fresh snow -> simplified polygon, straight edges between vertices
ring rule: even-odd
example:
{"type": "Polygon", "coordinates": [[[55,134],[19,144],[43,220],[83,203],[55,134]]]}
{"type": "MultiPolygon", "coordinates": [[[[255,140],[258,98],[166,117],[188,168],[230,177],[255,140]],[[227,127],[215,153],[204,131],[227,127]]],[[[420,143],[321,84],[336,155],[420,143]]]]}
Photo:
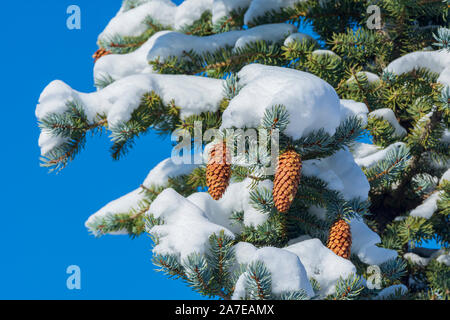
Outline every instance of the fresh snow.
{"type": "Polygon", "coordinates": [[[201,254],[205,254],[209,247],[209,237],[213,234],[219,234],[222,230],[230,237],[234,238],[234,234],[225,228],[209,221],[205,213],[196,205],[169,187],[161,193],[153,202],[150,207],[148,213],[155,217],[163,220],[164,224],[155,226],[151,229],[147,231],[151,234],[160,238],[153,250],[153,254],[167,254],[176,256],[181,263],[190,255],[194,253],[201,254]]]}
{"type": "MultiPolygon", "coordinates": [[[[368,83],[374,83],[378,81],[380,81],[380,77],[377,75],[373,73],[364,71],[361,71],[357,73],[357,76],[365,75],[367,78],[368,83]]],[[[351,76],[347,82],[349,83],[355,80],[354,76],[351,76]]]]}
{"type": "Polygon", "coordinates": [[[156,40],[161,36],[172,31],[161,31],[156,33],[150,38],[139,48],[135,51],[127,54],[111,54],[104,56],[95,63],[94,70],[94,79],[97,80],[108,76],[116,80],[132,75],[144,73],[153,73],[153,67],[148,64],[147,57],[149,50],[153,47],[156,40]]]}
{"type": "Polygon", "coordinates": [[[230,103],[223,115],[222,128],[236,127],[241,128],[254,128],[258,127],[264,115],[266,109],[276,105],[284,105],[289,113],[290,117],[290,123],[284,133],[296,139],[322,128],[328,133],[332,135],[340,123],[340,112],[341,106],[339,98],[333,87],[323,80],[309,73],[290,69],[256,64],[252,64],[244,67],[238,74],[242,88],[239,93],[230,103]]]}
{"type": "Polygon", "coordinates": [[[171,31],[161,31],[156,33],[145,42],[140,48],[133,52],[126,54],[111,54],[103,57],[97,61],[94,67],[94,79],[99,80],[105,77],[110,77],[114,80],[118,80],[131,75],[153,73],[154,71],[149,62],[158,58],[161,61],[171,56],[181,57],[185,51],[193,50],[198,54],[209,52],[213,52],[224,47],[229,46],[235,49],[244,47],[248,43],[261,40],[273,42],[278,42],[283,41],[290,33],[297,31],[294,26],[286,24],[270,24],[268,25],[259,26],[245,30],[239,30],[203,37],[199,37],[171,31]]]}
{"type": "Polygon", "coordinates": [[[398,121],[396,117],[394,112],[391,109],[387,108],[381,108],[383,109],[378,109],[369,113],[369,117],[375,117],[383,119],[389,122],[391,126],[395,129],[395,133],[394,133],[397,137],[401,137],[407,134],[407,133],[406,129],[401,126],[398,121]]]}
{"type": "MultiPolygon", "coordinates": [[[[160,187],[166,187],[170,178],[174,178],[183,175],[191,173],[193,169],[197,167],[197,165],[182,164],[178,165],[174,164],[170,158],[168,158],[159,163],[156,167],[151,170],[142,184],[145,188],[160,187]]],[[[145,199],[144,189],[140,187],[139,188],[109,203],[88,218],[85,224],[86,226],[95,220],[110,214],[116,214],[127,213],[130,209],[138,207],[139,203],[145,199]]],[[[126,234],[126,230],[119,232],[119,234],[126,234]]]]}
{"type": "Polygon", "coordinates": [[[433,72],[440,74],[440,75],[437,81],[445,85],[450,86],[450,51],[441,50],[439,51],[420,51],[407,54],[395,60],[388,65],[385,71],[391,72],[398,75],[420,68],[426,68],[433,72]]]}
{"type": "Polygon", "coordinates": [[[330,50],[317,49],[319,50],[315,50],[310,54],[315,55],[327,55],[335,57],[339,57],[340,58],[336,53],[330,50]]]}
{"type": "Polygon", "coordinates": [[[349,277],[352,274],[356,274],[356,267],[348,260],[338,256],[324,246],[319,239],[310,239],[291,245],[285,249],[297,255],[307,271],[308,278],[314,278],[319,284],[321,289],[318,294],[326,296],[335,292],[335,286],[340,277],[345,278],[349,277]]]}
{"type": "Polygon", "coordinates": [[[403,258],[418,266],[424,267],[428,265],[431,259],[430,258],[422,257],[417,254],[412,252],[408,252],[403,255],[403,258]]]}
{"type": "Polygon", "coordinates": [[[386,148],[378,151],[376,151],[375,146],[371,147],[363,145],[359,145],[359,149],[356,149],[355,161],[360,167],[369,168],[376,164],[378,162],[385,159],[389,151],[396,148],[400,148],[406,145],[401,142],[397,142],[390,145],[386,148]],[[357,152],[360,152],[361,156],[358,156],[357,152]],[[366,153],[362,152],[366,151],[366,153]]]}
{"type": "MultiPolygon", "coordinates": [[[[238,244],[235,248],[237,262],[241,264],[249,264],[253,262],[259,261],[263,262],[272,275],[272,292],[275,294],[292,291],[304,290],[309,297],[313,296],[314,292],[307,276],[305,268],[296,254],[283,249],[272,247],[266,247],[259,249],[254,248],[252,244],[238,244]]],[[[244,298],[246,290],[244,281],[246,272],[240,276],[236,284],[236,288],[234,293],[232,299],[236,300],[244,298]]]]}
{"type": "Polygon", "coordinates": [[[436,191],[430,195],[424,202],[410,212],[410,216],[417,217],[421,217],[427,219],[431,218],[434,213],[438,208],[437,203],[440,198],[440,196],[445,192],[441,191],[436,191]]]}
{"type": "MultiPolygon", "coordinates": [[[[51,113],[64,113],[67,109],[66,103],[75,100],[81,102],[88,119],[92,121],[99,114],[105,114],[110,127],[129,120],[133,111],[140,105],[141,99],[145,93],[153,91],[161,97],[164,103],[169,104],[172,100],[180,109],[180,114],[182,118],[208,111],[214,112],[219,108],[220,102],[223,98],[223,80],[201,77],[181,75],[168,75],[151,74],[147,75],[135,75],[124,78],[99,91],[91,93],[82,93],[74,90],[61,81],[57,80],[50,83],[44,90],[40,97],[36,110],[36,115],[39,120],[51,113]]],[[[47,151],[58,143],[56,139],[48,139],[44,131],[44,137],[41,141],[41,151],[47,151]]]]}
{"type": "Polygon", "coordinates": [[[165,26],[172,26],[175,18],[176,6],[175,4],[168,0],[152,0],[125,12],[121,12],[112,19],[104,30],[99,36],[99,41],[108,41],[115,36],[138,36],[145,32],[148,28],[148,25],[144,24],[147,17],[153,17],[159,23],[165,26]]]}
{"type": "Polygon", "coordinates": [[[442,176],[439,182],[441,185],[445,180],[449,182],[450,182],[450,169],[447,169],[443,175],[442,176]]]}
{"type": "Polygon", "coordinates": [[[379,292],[376,298],[378,300],[388,299],[389,297],[399,291],[404,295],[408,292],[408,288],[404,285],[402,284],[398,284],[400,285],[393,285],[386,288],[385,288],[379,292]]]}
{"type": "Polygon", "coordinates": [[[117,15],[112,19],[104,30],[99,36],[99,41],[107,41],[116,36],[139,36],[149,28],[145,23],[146,18],[152,18],[155,22],[167,27],[177,30],[181,30],[185,27],[191,25],[196,21],[200,19],[202,14],[206,11],[212,11],[213,4],[213,0],[186,0],[177,7],[171,0],[150,0],[134,8],[127,11],[121,9],[117,15]]]}
{"type": "Polygon", "coordinates": [[[373,231],[363,222],[361,218],[353,218],[350,223],[352,236],[352,242],[351,253],[356,254],[361,261],[369,265],[378,265],[383,263],[398,256],[396,251],[376,246],[377,244],[381,243],[381,239],[378,234],[373,231]]]}
{"type": "Polygon", "coordinates": [[[303,164],[302,174],[306,176],[315,176],[327,182],[330,189],[341,192],[346,200],[350,200],[356,198],[363,200],[367,200],[370,186],[365,175],[359,166],[354,161],[352,154],[347,150],[340,150],[331,156],[323,159],[316,159],[304,161],[303,164]]]}
{"type": "Polygon", "coordinates": [[[147,57],[147,61],[152,61],[158,58],[161,62],[166,58],[172,56],[182,56],[183,52],[188,52],[192,50],[198,54],[202,54],[208,52],[213,52],[221,48],[228,46],[236,48],[241,48],[251,42],[262,40],[274,42],[284,41],[287,36],[297,30],[295,26],[281,23],[282,24],[270,24],[259,26],[245,30],[237,30],[224,33],[216,34],[204,37],[200,37],[177,32],[171,32],[159,37],[154,43],[153,47],[149,51],[147,57]]]}
{"type": "Polygon", "coordinates": [[[177,31],[185,27],[192,25],[196,21],[200,19],[202,14],[206,11],[212,12],[213,0],[184,0],[176,9],[174,19],[173,26],[177,31]]]}
{"type": "MultiPolygon", "coordinates": [[[[267,221],[268,216],[255,209],[250,202],[250,196],[252,180],[248,178],[241,182],[232,182],[228,187],[221,199],[217,201],[213,200],[209,194],[204,192],[195,193],[186,198],[195,204],[204,211],[210,220],[215,223],[223,226],[235,232],[241,232],[239,225],[232,225],[230,218],[233,212],[244,212],[244,225],[257,227],[267,221]]],[[[272,181],[268,180],[257,182],[256,189],[266,189],[271,190],[273,186],[272,181]]]]}
{"type": "Polygon", "coordinates": [[[300,2],[305,0],[253,0],[251,3],[249,8],[245,14],[244,19],[244,24],[250,24],[255,21],[256,18],[261,17],[265,15],[265,13],[274,11],[278,12],[282,10],[280,9],[292,7],[295,3],[300,2]]]}
{"type": "Polygon", "coordinates": [[[221,18],[228,17],[232,11],[236,11],[240,9],[247,9],[252,1],[253,0],[214,0],[213,4],[212,13],[212,22],[213,24],[217,24],[220,20],[221,18]]]}
{"type": "Polygon", "coordinates": [[[364,126],[367,125],[367,120],[368,108],[364,103],[351,100],[342,99],[340,100],[341,108],[341,122],[351,116],[357,116],[362,122],[364,126]]]}
{"type": "Polygon", "coordinates": [[[354,156],[355,159],[362,158],[364,158],[375,153],[379,151],[380,149],[379,147],[373,144],[366,143],[360,142],[355,142],[351,147],[351,151],[354,156]]]}
{"type": "Polygon", "coordinates": [[[284,43],[285,47],[286,46],[295,41],[300,42],[304,40],[314,40],[314,38],[307,34],[303,33],[294,33],[287,37],[284,43]]]}
{"type": "Polygon", "coordinates": [[[440,263],[447,265],[445,266],[450,266],[450,254],[446,253],[448,254],[443,254],[437,257],[436,260],[440,263]]]}
{"type": "Polygon", "coordinates": [[[189,174],[196,168],[198,167],[198,165],[192,164],[175,164],[171,158],[167,158],[159,163],[159,164],[150,171],[143,184],[147,188],[165,186],[169,183],[169,178],[173,178],[189,174]]]}
{"type": "Polygon", "coordinates": [[[444,249],[440,249],[440,250],[434,252],[428,257],[423,257],[417,254],[412,252],[406,253],[402,257],[408,260],[412,263],[417,265],[421,267],[426,267],[432,260],[436,260],[437,262],[442,263],[448,266],[450,266],[450,256],[448,252],[444,249]]]}
{"type": "MultiPolygon", "coordinates": [[[[141,188],[139,188],[109,203],[94,214],[90,216],[88,220],[85,222],[85,226],[89,229],[89,224],[93,223],[97,219],[103,218],[109,215],[121,214],[126,213],[132,208],[137,208],[140,202],[144,200],[144,190],[141,188]]],[[[109,233],[112,235],[124,235],[128,234],[126,230],[120,230],[120,231],[109,233]]],[[[95,233],[97,230],[90,230],[95,233]]]]}

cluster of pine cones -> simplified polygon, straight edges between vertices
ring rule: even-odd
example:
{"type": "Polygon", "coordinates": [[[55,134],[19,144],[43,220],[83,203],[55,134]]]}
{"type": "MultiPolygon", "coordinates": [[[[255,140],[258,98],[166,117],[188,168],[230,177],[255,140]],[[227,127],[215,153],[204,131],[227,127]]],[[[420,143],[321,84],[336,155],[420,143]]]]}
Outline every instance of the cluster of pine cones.
{"type": "MultiPolygon", "coordinates": [[[[274,179],[273,196],[275,206],[280,213],[286,213],[290,208],[297,193],[301,176],[302,162],[301,157],[295,150],[288,150],[279,156],[277,168],[274,179]]],[[[208,191],[214,200],[219,200],[223,195],[228,187],[231,176],[231,162],[230,155],[225,142],[222,142],[215,145],[211,148],[207,165],[206,176],[208,191]]],[[[332,226],[329,231],[327,247],[336,254],[349,260],[352,240],[350,227],[348,223],[342,219],[338,219],[332,226]]]]}

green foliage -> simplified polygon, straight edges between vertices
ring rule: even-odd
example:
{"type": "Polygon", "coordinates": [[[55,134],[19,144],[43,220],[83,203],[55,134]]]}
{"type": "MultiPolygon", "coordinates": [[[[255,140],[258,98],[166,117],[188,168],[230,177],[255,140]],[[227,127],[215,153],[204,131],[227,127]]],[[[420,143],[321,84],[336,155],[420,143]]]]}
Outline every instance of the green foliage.
{"type": "Polygon", "coordinates": [[[155,92],[144,94],[140,105],[131,115],[131,119],[127,122],[120,123],[111,128],[111,137],[114,143],[111,149],[112,157],[117,160],[127,152],[134,145],[134,139],[140,135],[145,133],[150,127],[161,135],[174,130],[179,120],[179,109],[173,100],[169,105],[164,104],[162,100],[155,92]]]}
{"type": "Polygon", "coordinates": [[[62,169],[83,149],[86,142],[86,136],[88,132],[101,132],[103,127],[106,123],[105,117],[98,115],[94,121],[89,120],[86,115],[82,104],[76,100],[66,102],[66,110],[63,114],[55,113],[50,113],[40,121],[39,126],[43,132],[47,132],[53,136],[62,138],[62,143],[55,147],[43,157],[41,159],[41,166],[51,168],[50,171],[58,171],[62,169]]]}
{"type": "Polygon", "coordinates": [[[117,34],[113,35],[105,36],[99,41],[99,47],[107,50],[114,54],[125,54],[133,52],[141,46],[152,36],[156,33],[163,30],[170,30],[170,28],[161,24],[157,21],[155,21],[152,17],[148,16],[143,22],[147,27],[147,30],[141,34],[137,36],[122,36],[117,34]]]}
{"type": "Polygon", "coordinates": [[[334,300],[355,300],[360,294],[364,287],[361,278],[357,275],[352,274],[348,278],[344,279],[342,277],[338,280],[335,288],[336,292],[332,295],[327,297],[327,299],[334,300]]]}

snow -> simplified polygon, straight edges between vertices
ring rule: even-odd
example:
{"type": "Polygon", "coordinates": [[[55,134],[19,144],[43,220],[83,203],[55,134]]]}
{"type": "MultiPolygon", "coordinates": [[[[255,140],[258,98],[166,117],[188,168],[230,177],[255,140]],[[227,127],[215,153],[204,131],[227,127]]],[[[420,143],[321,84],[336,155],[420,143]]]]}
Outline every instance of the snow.
{"type": "MultiPolygon", "coordinates": [[[[153,91],[161,97],[164,103],[168,104],[173,100],[180,109],[181,118],[208,111],[214,112],[218,109],[223,96],[223,80],[201,77],[181,75],[166,75],[150,74],[148,75],[136,75],[127,77],[117,81],[103,89],[93,93],[82,93],[74,90],[61,81],[57,80],[50,83],[41,94],[36,110],[36,116],[39,120],[51,113],[64,113],[67,109],[67,102],[75,100],[80,102],[89,120],[93,121],[98,114],[105,114],[110,127],[129,120],[133,111],[140,105],[141,99],[144,94],[153,91]]],[[[57,141],[44,136],[41,141],[41,150],[49,150],[50,146],[57,146],[57,141]]]]}
{"type": "MultiPolygon", "coordinates": [[[[248,178],[243,181],[236,183],[231,183],[220,200],[214,201],[209,194],[201,193],[196,193],[187,198],[205,211],[211,221],[215,223],[220,224],[236,232],[241,229],[237,226],[231,226],[230,216],[231,216],[233,212],[244,212],[244,225],[257,227],[267,221],[268,216],[255,209],[250,202],[250,186],[253,181],[248,178]]],[[[261,189],[265,189],[272,190],[274,184],[269,180],[259,181],[256,186],[256,190],[261,189]]]]}
{"type": "Polygon", "coordinates": [[[282,41],[290,34],[296,31],[296,27],[288,24],[268,24],[244,30],[237,30],[204,37],[200,37],[177,32],[171,32],[159,37],[154,43],[153,47],[149,51],[147,57],[147,61],[152,61],[158,58],[161,61],[170,56],[175,56],[179,57],[183,55],[183,52],[187,52],[193,50],[198,54],[202,54],[208,52],[213,52],[226,46],[230,46],[236,48],[240,48],[253,41],[264,40],[274,42],[282,41]]]}
{"type": "Polygon", "coordinates": [[[342,99],[340,100],[341,108],[341,122],[351,116],[357,116],[362,122],[364,126],[367,125],[367,116],[368,112],[369,112],[367,107],[364,103],[360,102],[357,102],[353,100],[348,100],[342,99]]]}
{"type": "Polygon", "coordinates": [[[152,0],[125,12],[121,12],[112,19],[104,30],[99,36],[99,41],[107,41],[116,35],[125,36],[138,36],[145,32],[149,27],[144,23],[146,18],[150,16],[156,20],[159,23],[165,26],[172,26],[175,18],[176,6],[175,4],[168,0],[152,0]]]}
{"type": "MultiPolygon", "coordinates": [[[[314,292],[307,276],[305,268],[299,259],[297,255],[286,250],[273,247],[266,247],[259,249],[254,248],[251,244],[239,244],[235,250],[238,263],[242,263],[249,264],[256,261],[262,261],[271,274],[272,280],[272,293],[277,294],[289,291],[293,291],[304,290],[310,298],[313,296],[314,292]]],[[[232,299],[237,300],[245,297],[245,287],[246,283],[244,281],[247,271],[239,277],[239,279],[236,284],[236,288],[234,293],[232,299]]]]}
{"type": "Polygon", "coordinates": [[[426,68],[433,72],[440,74],[438,81],[439,82],[450,87],[450,51],[442,50],[440,51],[420,51],[407,54],[395,60],[389,64],[385,70],[398,75],[409,72],[415,69],[426,68]]]}
{"type": "Polygon", "coordinates": [[[450,256],[448,252],[444,249],[440,249],[432,253],[431,256],[427,257],[423,257],[418,255],[418,254],[412,252],[406,253],[403,256],[404,258],[417,265],[423,267],[427,266],[431,261],[435,259],[437,262],[442,263],[448,266],[450,266],[450,256]]]}
{"type": "Polygon", "coordinates": [[[163,220],[164,224],[155,226],[147,232],[153,235],[157,236],[159,240],[153,250],[153,254],[170,255],[175,255],[181,263],[190,255],[194,253],[201,254],[205,254],[209,247],[209,237],[213,234],[219,234],[222,230],[230,237],[234,238],[234,234],[225,228],[209,221],[205,213],[193,203],[182,196],[172,189],[168,188],[161,193],[152,203],[148,212],[149,214],[153,214],[155,218],[159,218],[163,220]]]}
{"type": "Polygon", "coordinates": [[[356,198],[363,200],[367,200],[370,186],[365,175],[359,166],[355,162],[351,153],[347,150],[340,150],[331,156],[323,159],[316,159],[304,161],[303,164],[302,174],[306,176],[315,176],[323,180],[328,183],[328,188],[341,192],[346,200],[350,200],[356,198]]]}
{"type": "Polygon", "coordinates": [[[335,57],[339,57],[340,58],[336,53],[330,50],[317,49],[319,50],[315,50],[310,54],[315,55],[327,55],[335,57]]]}
{"type": "MultiPolygon", "coordinates": [[[[92,223],[97,219],[102,218],[108,215],[113,214],[121,214],[126,213],[132,208],[137,207],[142,200],[144,200],[144,194],[142,189],[139,188],[109,203],[94,214],[90,216],[86,222],[85,221],[85,226],[89,229],[88,225],[92,223]]],[[[115,235],[124,235],[128,234],[126,230],[119,230],[121,231],[109,233],[115,235]]]]}
{"type": "MultiPolygon", "coordinates": [[[[380,77],[377,75],[373,73],[364,71],[361,71],[357,73],[357,76],[365,75],[367,78],[368,83],[374,83],[380,80],[380,77]]],[[[351,82],[355,80],[354,76],[351,76],[347,82],[351,82]]]]}
{"type": "Polygon", "coordinates": [[[448,254],[443,254],[439,256],[438,256],[436,260],[437,262],[445,264],[446,266],[450,266],[450,255],[448,254]]]}
{"type": "Polygon", "coordinates": [[[203,37],[199,37],[171,31],[161,31],[156,33],[145,42],[140,48],[133,52],[126,54],[111,54],[103,57],[97,61],[94,67],[94,79],[101,79],[102,77],[109,76],[116,80],[118,80],[128,76],[142,73],[146,74],[154,72],[153,68],[147,61],[159,58],[161,62],[166,58],[172,56],[182,56],[184,51],[194,50],[198,53],[212,52],[226,46],[230,46],[234,48],[240,48],[253,41],[266,40],[264,41],[278,42],[284,40],[287,35],[295,31],[295,27],[287,24],[274,24],[268,25],[260,26],[246,30],[238,30],[210,36],[203,37]]]}
{"type": "Polygon", "coordinates": [[[450,169],[447,169],[443,175],[442,176],[439,182],[439,184],[442,184],[445,180],[449,182],[450,182],[450,169]]]}
{"type": "Polygon", "coordinates": [[[314,38],[307,34],[303,33],[294,33],[287,37],[284,43],[285,47],[286,46],[295,41],[300,42],[305,39],[306,40],[314,40],[314,38]]]}
{"type": "Polygon", "coordinates": [[[440,198],[440,196],[445,192],[441,191],[437,191],[433,193],[424,201],[424,202],[410,212],[410,216],[417,217],[421,217],[426,219],[430,219],[434,213],[435,212],[436,212],[438,208],[437,203],[440,198]]]}
{"type": "Polygon", "coordinates": [[[317,293],[324,296],[335,293],[335,286],[340,277],[345,278],[349,277],[352,274],[356,274],[356,267],[348,260],[336,255],[332,251],[325,247],[319,239],[312,239],[297,243],[286,248],[289,251],[297,255],[307,271],[308,278],[313,278],[319,283],[321,290],[317,293]]]}
{"type": "Polygon", "coordinates": [[[400,290],[400,292],[404,295],[408,292],[408,288],[404,285],[402,284],[398,284],[400,285],[393,285],[386,288],[385,288],[379,292],[376,298],[378,300],[386,299],[390,296],[394,294],[398,291],[400,290]]]}
{"type": "MultiPolygon", "coordinates": [[[[157,166],[150,171],[142,185],[147,188],[156,187],[163,187],[167,186],[169,178],[173,178],[190,173],[197,166],[184,164],[178,165],[174,164],[170,158],[168,158],[159,163],[157,166]]],[[[88,218],[85,224],[86,226],[94,221],[95,219],[103,217],[110,214],[116,214],[127,213],[130,209],[135,208],[139,205],[139,203],[145,199],[144,189],[141,187],[109,203],[88,218]]],[[[126,229],[118,234],[127,234],[126,229]]]]}
{"type": "Polygon", "coordinates": [[[156,33],[150,38],[139,48],[135,51],[127,54],[112,54],[104,56],[95,63],[94,70],[94,79],[100,79],[108,75],[115,80],[118,80],[128,76],[143,73],[153,73],[153,67],[148,64],[147,57],[148,52],[153,46],[156,40],[161,36],[172,31],[161,31],[156,33]]]}
{"type": "Polygon", "coordinates": [[[229,15],[232,11],[236,11],[240,9],[244,9],[248,8],[252,0],[214,0],[213,2],[212,15],[212,23],[214,24],[218,23],[221,18],[228,17],[229,15]]]}
{"type": "Polygon", "coordinates": [[[360,152],[361,156],[359,158],[357,154],[355,156],[355,162],[361,167],[370,168],[378,162],[386,158],[388,152],[396,148],[400,148],[406,145],[402,142],[398,142],[390,145],[386,148],[375,152],[375,147],[371,148],[367,146],[367,147],[363,145],[359,145],[360,149],[362,146],[362,150],[356,150],[357,153],[360,152]],[[366,151],[367,155],[362,152],[366,151]]]}
{"type": "Polygon", "coordinates": [[[257,128],[264,115],[265,110],[275,105],[284,105],[289,113],[290,121],[285,133],[295,139],[299,138],[315,130],[322,128],[329,134],[333,135],[340,122],[340,100],[333,88],[323,80],[309,73],[290,69],[256,64],[252,64],[244,67],[238,74],[242,88],[239,93],[231,102],[223,114],[222,128],[236,127],[241,128],[257,128]]]}
{"type": "Polygon", "coordinates": [[[391,109],[387,108],[381,108],[383,109],[378,109],[369,113],[369,117],[375,117],[383,119],[389,122],[394,129],[395,129],[395,133],[394,133],[397,137],[401,137],[407,134],[407,133],[406,129],[401,126],[398,121],[396,117],[394,112],[391,109]]]}
{"type": "Polygon", "coordinates": [[[403,258],[404,258],[414,264],[419,266],[424,267],[428,265],[430,261],[430,258],[428,258],[422,257],[417,254],[410,252],[403,254],[403,258]]]}
{"type": "Polygon", "coordinates": [[[363,222],[361,218],[355,218],[350,221],[352,240],[352,245],[351,250],[352,254],[356,254],[361,261],[369,265],[379,265],[389,260],[397,257],[397,252],[393,250],[382,248],[375,245],[381,243],[381,240],[378,234],[374,232],[363,222]]]}
{"type": "Polygon", "coordinates": [[[107,41],[115,36],[139,36],[145,32],[149,27],[145,24],[145,19],[149,17],[158,23],[166,27],[172,28],[176,30],[181,30],[185,27],[191,25],[196,21],[200,19],[202,14],[206,11],[212,11],[213,5],[213,0],[186,0],[177,7],[171,0],[151,0],[127,11],[121,10],[109,23],[102,33],[99,36],[99,41],[107,41]]]}
{"type": "Polygon", "coordinates": [[[192,25],[195,21],[200,19],[203,12],[208,11],[212,11],[213,0],[184,0],[176,9],[173,26],[177,31],[187,26],[192,25]]]}
{"type": "Polygon", "coordinates": [[[274,11],[279,12],[282,8],[286,8],[291,7],[296,3],[303,0],[253,0],[250,5],[249,8],[245,14],[244,19],[244,24],[251,24],[256,18],[264,16],[268,12],[274,11]]]}
{"type": "Polygon", "coordinates": [[[165,186],[168,184],[169,178],[179,177],[178,176],[190,174],[199,165],[191,164],[175,164],[170,157],[162,161],[154,168],[150,171],[143,184],[146,188],[150,188],[153,186],[165,186]]]}
{"type": "Polygon", "coordinates": [[[360,158],[364,158],[375,153],[381,149],[377,146],[373,144],[359,142],[355,142],[351,147],[351,151],[355,158],[356,159],[360,158]]]}

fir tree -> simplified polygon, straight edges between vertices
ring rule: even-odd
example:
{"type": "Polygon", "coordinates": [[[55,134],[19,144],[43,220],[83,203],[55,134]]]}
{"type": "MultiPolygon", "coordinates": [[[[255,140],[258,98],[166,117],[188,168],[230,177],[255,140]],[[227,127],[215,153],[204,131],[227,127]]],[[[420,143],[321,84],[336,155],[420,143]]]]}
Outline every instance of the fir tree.
{"type": "Polygon", "coordinates": [[[153,170],[137,190],[116,201],[129,210],[117,212],[109,205],[88,219],[86,225],[93,234],[127,233],[134,238],[148,232],[153,239],[153,263],[169,277],[181,279],[194,290],[206,296],[228,299],[448,299],[450,294],[449,226],[450,186],[449,164],[450,70],[450,30],[448,26],[449,0],[379,0],[277,1],[241,0],[228,5],[226,0],[187,0],[178,8],[169,0],[124,0],[119,13],[99,37],[94,74],[97,92],[83,95],[60,82],[52,82],[42,94],[37,114],[41,131],[42,165],[60,171],[85,147],[87,134],[108,131],[112,140],[111,155],[117,160],[126,155],[140,136],[152,130],[165,136],[177,133],[190,137],[187,144],[200,146],[209,156],[212,144],[194,139],[198,130],[204,133],[211,129],[226,137],[226,147],[235,150],[242,143],[246,152],[229,164],[207,166],[208,160],[194,164],[176,164],[173,159],[166,159],[153,170]],[[270,158],[241,133],[228,138],[226,129],[252,129],[258,129],[257,139],[270,145],[268,153],[276,149],[264,132],[278,135],[279,162],[275,172],[269,174],[267,160],[246,164],[257,153],[270,158]],[[442,249],[434,250],[421,247],[424,241],[435,239],[442,249]],[[297,31],[306,24],[311,25],[317,39],[297,31]],[[370,5],[380,10],[379,25],[374,25],[370,5]],[[364,134],[370,135],[373,144],[362,143],[359,139],[364,134]],[[215,201],[206,191],[215,189],[215,201]],[[298,82],[304,87],[290,91],[298,82]],[[270,98],[268,106],[258,105],[270,98]]]}

